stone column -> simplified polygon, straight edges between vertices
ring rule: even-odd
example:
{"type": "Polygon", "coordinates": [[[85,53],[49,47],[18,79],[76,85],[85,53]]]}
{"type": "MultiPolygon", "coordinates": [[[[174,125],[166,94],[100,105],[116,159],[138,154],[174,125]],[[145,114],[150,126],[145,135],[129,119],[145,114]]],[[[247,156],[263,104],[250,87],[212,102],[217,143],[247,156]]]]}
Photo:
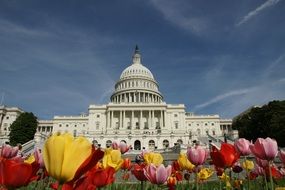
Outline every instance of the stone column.
{"type": "Polygon", "coordinates": [[[167,126],[166,125],[166,110],[164,110],[163,113],[163,127],[167,126]]]}
{"type": "Polygon", "coordinates": [[[119,124],[119,129],[123,128],[122,127],[122,112],[124,111],[120,111],[120,115],[119,124]]]}
{"type": "Polygon", "coordinates": [[[132,111],[131,120],[131,129],[133,129],[134,123],[134,111],[132,111]]]}
{"type": "Polygon", "coordinates": [[[123,113],[122,126],[123,129],[125,125],[124,124],[126,116],[126,111],[124,109],[123,113]]]}
{"type": "Polygon", "coordinates": [[[140,115],[139,124],[139,128],[142,129],[143,129],[142,119],[143,115],[143,111],[141,109],[140,111],[140,115]]]}
{"type": "Polygon", "coordinates": [[[110,113],[111,112],[107,111],[106,120],[106,131],[108,127],[109,129],[110,124],[110,120],[109,122],[110,117],[110,113]]]}
{"type": "Polygon", "coordinates": [[[151,125],[152,127],[155,126],[154,121],[154,110],[152,110],[151,119],[151,125]]]}
{"type": "Polygon", "coordinates": [[[151,110],[149,110],[148,123],[148,127],[150,130],[151,124],[151,110]]]}
{"type": "Polygon", "coordinates": [[[110,128],[112,128],[113,124],[113,112],[115,111],[111,111],[110,125],[110,128]]]}
{"type": "Polygon", "coordinates": [[[163,126],[163,110],[161,110],[160,115],[160,123],[159,124],[161,129],[163,126]]]}

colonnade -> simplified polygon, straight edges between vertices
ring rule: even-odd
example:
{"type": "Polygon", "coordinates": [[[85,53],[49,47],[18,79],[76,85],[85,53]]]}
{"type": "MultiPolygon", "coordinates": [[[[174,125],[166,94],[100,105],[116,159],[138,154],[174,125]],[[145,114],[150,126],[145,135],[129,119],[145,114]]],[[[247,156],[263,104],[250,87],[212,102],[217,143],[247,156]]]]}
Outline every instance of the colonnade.
{"type": "Polygon", "coordinates": [[[166,114],[165,110],[119,110],[121,111],[115,110],[108,110],[107,112],[106,123],[107,125],[106,130],[111,129],[128,129],[132,130],[137,129],[160,129],[165,126],[165,120],[166,114]],[[160,125],[156,126],[155,119],[157,119],[159,124],[160,125]],[[143,119],[145,119],[147,123],[146,127],[144,122],[143,123],[143,119]],[[136,125],[135,121],[135,117],[138,121],[138,125],[136,125]],[[129,126],[127,122],[125,121],[130,121],[129,126]],[[119,123],[115,123],[115,117],[117,122],[119,123]],[[117,117],[114,116],[116,115],[117,117]],[[137,117],[134,116],[136,115],[137,117]]]}
{"type": "Polygon", "coordinates": [[[126,93],[118,94],[112,97],[112,102],[115,103],[133,103],[131,102],[140,103],[138,102],[145,103],[151,102],[154,103],[158,103],[162,102],[162,98],[159,96],[155,94],[143,92],[130,92],[126,93]]]}

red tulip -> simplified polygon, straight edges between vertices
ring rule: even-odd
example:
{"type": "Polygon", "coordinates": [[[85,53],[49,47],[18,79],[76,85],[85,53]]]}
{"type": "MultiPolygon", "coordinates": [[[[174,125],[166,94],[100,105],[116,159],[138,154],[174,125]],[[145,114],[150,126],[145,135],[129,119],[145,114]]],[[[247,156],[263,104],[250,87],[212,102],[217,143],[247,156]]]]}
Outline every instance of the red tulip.
{"type": "Polygon", "coordinates": [[[206,161],[208,155],[208,151],[207,150],[200,147],[201,146],[197,146],[194,148],[188,148],[187,151],[187,156],[189,161],[190,159],[190,162],[196,166],[201,165],[206,161]]]}
{"type": "Polygon", "coordinates": [[[180,165],[179,164],[177,160],[176,160],[172,162],[172,170],[175,171],[181,171],[180,165]]]}
{"type": "Polygon", "coordinates": [[[35,175],[37,171],[38,167],[36,167],[36,165],[25,163],[21,160],[19,160],[0,158],[0,185],[2,185],[8,188],[14,188],[18,187],[25,186],[30,182],[35,175]]]}
{"type": "Polygon", "coordinates": [[[237,150],[242,156],[246,156],[250,154],[251,154],[250,146],[251,144],[249,141],[243,138],[239,138],[241,139],[236,140],[234,144],[234,145],[237,150]]]}
{"type": "Polygon", "coordinates": [[[132,166],[131,162],[129,158],[125,158],[123,161],[123,165],[122,163],[121,168],[123,170],[130,170],[131,166],[132,166]]]}
{"type": "Polygon", "coordinates": [[[278,146],[276,141],[275,140],[268,137],[269,138],[264,139],[262,138],[258,138],[254,144],[255,145],[251,145],[250,148],[253,154],[257,157],[263,160],[269,160],[267,161],[273,160],[276,156],[278,152],[278,146]]]}
{"type": "Polygon", "coordinates": [[[100,188],[110,184],[114,182],[115,180],[114,173],[115,175],[115,169],[111,167],[109,167],[105,169],[100,169],[94,168],[87,173],[84,177],[79,179],[76,183],[75,188],[76,190],[95,189],[96,189],[96,187],[100,188]]]}
{"type": "Polygon", "coordinates": [[[212,146],[212,150],[210,153],[210,155],[212,159],[213,164],[217,167],[221,168],[230,167],[238,160],[240,156],[233,145],[226,143],[222,143],[221,148],[221,150],[218,150],[218,148],[214,146],[212,146]]]}
{"type": "Polygon", "coordinates": [[[146,165],[144,164],[134,164],[133,167],[132,171],[131,169],[132,174],[136,177],[137,180],[142,181],[147,181],[147,179],[144,173],[144,169],[146,165]]]}

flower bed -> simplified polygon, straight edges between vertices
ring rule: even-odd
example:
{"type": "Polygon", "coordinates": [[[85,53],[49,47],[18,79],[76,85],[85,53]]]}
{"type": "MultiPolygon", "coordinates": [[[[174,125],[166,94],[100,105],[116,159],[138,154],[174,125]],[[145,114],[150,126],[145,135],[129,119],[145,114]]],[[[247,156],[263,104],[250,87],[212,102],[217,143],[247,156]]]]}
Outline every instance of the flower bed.
{"type": "Polygon", "coordinates": [[[285,184],[284,175],[285,152],[278,150],[278,146],[275,140],[269,138],[263,139],[259,137],[253,145],[245,139],[238,139],[234,144],[224,143],[219,148],[212,143],[211,150],[205,149],[197,145],[188,148],[186,153],[180,153],[175,161],[174,159],[170,165],[165,165],[163,156],[159,153],[147,151],[142,151],[132,162],[128,157],[122,158],[122,155],[128,151],[130,147],[124,142],[117,143],[113,142],[112,147],[104,149],[94,147],[88,140],[83,137],[74,138],[71,134],[55,134],[46,141],[42,152],[37,148],[32,156],[22,157],[18,152],[18,148],[5,145],[1,146],[0,167],[0,189],[58,189],[69,190],[73,189],[77,190],[106,189],[122,190],[127,189],[168,189],[172,190],[177,189],[205,189],[209,190],[218,189],[263,189],[267,190],[272,189],[284,189],[285,184]]]}

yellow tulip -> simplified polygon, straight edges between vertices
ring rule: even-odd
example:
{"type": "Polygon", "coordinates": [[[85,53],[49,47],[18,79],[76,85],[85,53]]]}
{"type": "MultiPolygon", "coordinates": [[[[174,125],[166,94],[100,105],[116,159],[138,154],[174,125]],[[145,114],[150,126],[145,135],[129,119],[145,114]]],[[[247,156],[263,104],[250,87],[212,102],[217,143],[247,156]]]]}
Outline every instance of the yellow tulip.
{"type": "Polygon", "coordinates": [[[201,180],[206,180],[212,176],[214,172],[213,171],[212,169],[208,168],[203,168],[203,170],[202,168],[198,174],[198,179],[201,180]]]}
{"type": "Polygon", "coordinates": [[[111,168],[114,168],[117,172],[118,168],[119,170],[124,161],[123,160],[121,157],[121,153],[120,150],[114,150],[111,148],[107,148],[106,150],[105,148],[105,153],[103,159],[103,164],[102,162],[103,168],[113,167],[111,168]]]}
{"type": "Polygon", "coordinates": [[[61,183],[71,181],[74,177],[78,169],[85,160],[91,155],[92,151],[92,145],[86,138],[82,137],[75,138],[70,134],[64,133],[66,134],[60,134],[58,133],[51,136],[45,143],[43,151],[43,155],[45,166],[50,176],[56,179],[61,183]]]}
{"type": "Polygon", "coordinates": [[[151,163],[155,165],[156,166],[160,166],[163,162],[163,158],[161,154],[159,153],[149,152],[151,153],[145,153],[143,157],[144,157],[144,160],[147,165],[151,164],[151,163]]]}
{"type": "Polygon", "coordinates": [[[243,168],[247,170],[248,171],[252,170],[254,167],[254,162],[249,160],[245,160],[242,164],[243,168]]]}
{"type": "Polygon", "coordinates": [[[231,188],[230,177],[224,173],[223,172],[222,176],[219,176],[220,180],[226,183],[226,188],[229,189],[231,188]]]}
{"type": "Polygon", "coordinates": [[[35,160],[35,159],[34,155],[30,155],[27,159],[24,160],[25,163],[32,164],[35,160]]]}
{"type": "Polygon", "coordinates": [[[179,157],[178,157],[177,161],[181,169],[184,170],[192,171],[194,169],[195,165],[192,164],[188,159],[185,153],[180,153],[179,157]]]}

